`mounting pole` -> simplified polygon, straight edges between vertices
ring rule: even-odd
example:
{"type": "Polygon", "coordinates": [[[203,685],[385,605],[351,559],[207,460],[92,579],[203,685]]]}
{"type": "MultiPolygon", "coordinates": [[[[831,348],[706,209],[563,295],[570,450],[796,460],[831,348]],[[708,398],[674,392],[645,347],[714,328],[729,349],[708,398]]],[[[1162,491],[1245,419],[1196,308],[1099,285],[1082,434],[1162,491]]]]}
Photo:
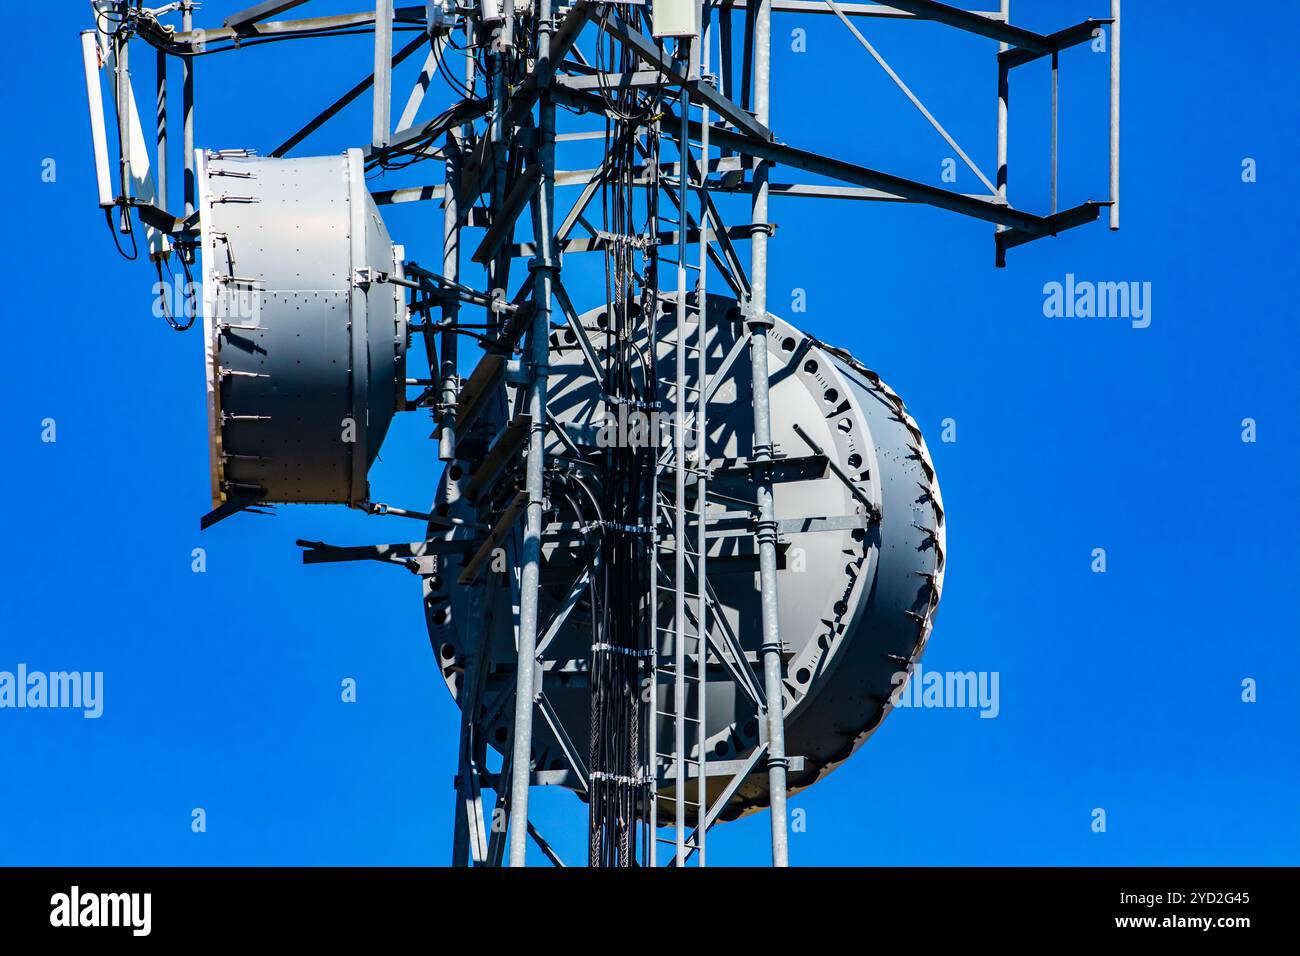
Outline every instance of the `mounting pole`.
{"type": "MultiPolygon", "coordinates": [[[[439,422],[440,429],[439,460],[449,462],[456,457],[456,404],[459,391],[458,366],[458,337],[455,327],[459,316],[460,302],[456,296],[447,295],[442,302],[442,318],[447,327],[442,334],[440,376],[442,387],[439,399],[442,406],[439,422]]],[[[449,132],[445,144],[444,232],[442,275],[454,282],[459,282],[460,236],[458,193],[461,171],[460,143],[454,132],[449,132]]]]}
{"type": "Polygon", "coordinates": [[[1110,71],[1110,230],[1120,229],[1120,42],[1121,0],[1112,0],[1111,6],[1110,71]]]}
{"type": "MultiPolygon", "coordinates": [[[[687,784],[685,715],[687,710],[685,597],[686,511],[686,346],[687,305],[686,300],[686,255],[687,251],[690,141],[689,137],[690,103],[690,85],[684,82],[681,87],[680,122],[678,141],[680,175],[677,256],[677,293],[675,359],[676,391],[674,437],[675,491],[674,556],[674,708],[676,716],[674,721],[675,783],[675,863],[682,868],[687,860],[685,844],[687,784]]],[[[677,57],[687,67],[690,57],[689,38],[678,39],[677,57]]],[[[702,653],[702,631],[697,642],[697,653],[702,653]]],[[[703,753],[703,739],[701,735],[699,752],[703,753]]]]}
{"type": "MultiPolygon", "coordinates": [[[[777,581],[776,541],[777,537],[771,470],[773,451],[771,435],[767,331],[771,324],[766,307],[768,223],[769,162],[759,159],[753,173],[751,253],[751,288],[749,326],[754,409],[753,470],[757,490],[760,579],[763,626],[762,656],[765,688],[773,866],[788,866],[788,839],[786,798],[787,765],[784,740],[782,668],[777,581]]],[[[753,66],[754,114],[759,123],[769,126],[771,0],[756,0],[755,9],[753,66]]]]}
{"type": "Polygon", "coordinates": [[[375,8],[374,63],[372,145],[377,149],[388,146],[391,139],[391,114],[392,42],[394,7],[393,0],[376,0],[375,8]]]}
{"type": "MultiPolygon", "coordinates": [[[[535,310],[528,345],[532,364],[528,398],[530,431],[526,470],[527,507],[524,530],[521,578],[520,618],[514,730],[512,751],[509,835],[509,866],[525,866],[528,835],[528,803],[531,774],[532,717],[536,695],[536,646],[543,516],[547,378],[549,371],[549,341],[554,273],[559,269],[554,253],[553,203],[555,184],[555,107],[548,88],[540,96],[538,110],[538,160],[541,170],[541,181],[534,198],[534,226],[538,257],[529,263],[534,285],[535,310]]],[[[551,0],[538,0],[537,73],[545,77],[550,72],[551,0]]]]}
{"type": "Polygon", "coordinates": [[[1059,52],[1054,50],[1051,56],[1051,134],[1050,138],[1051,172],[1050,178],[1051,212],[1054,216],[1058,211],[1059,159],[1059,52]]]}
{"type": "MultiPolygon", "coordinates": [[[[443,318],[450,326],[442,333],[441,350],[442,411],[440,417],[439,461],[451,462],[456,457],[457,437],[457,405],[460,388],[458,357],[459,337],[454,325],[458,321],[460,304],[457,298],[448,296],[443,305],[443,318]]],[[[459,282],[460,243],[462,231],[460,224],[459,193],[462,168],[462,145],[468,140],[469,126],[462,126],[458,136],[455,130],[449,131],[446,142],[444,208],[444,243],[443,276],[459,282]]],[[[465,85],[472,94],[475,89],[476,73],[472,57],[466,57],[465,85]]],[[[465,46],[469,47],[472,40],[472,27],[467,19],[464,30],[465,46]]]]}
{"type": "MultiPolygon", "coordinates": [[[[709,133],[710,111],[702,101],[700,124],[701,161],[698,186],[700,242],[696,289],[697,331],[696,461],[698,468],[696,477],[697,527],[696,552],[697,606],[697,687],[701,690],[697,699],[699,758],[696,799],[703,812],[707,812],[707,694],[703,692],[707,685],[707,671],[709,620],[707,565],[708,530],[706,521],[708,468],[707,461],[707,336],[708,332],[707,273],[709,261],[707,165],[709,158],[709,133]]],[[[701,79],[706,83],[711,61],[712,25],[713,14],[710,0],[703,0],[701,7],[701,41],[697,54],[701,79]]],[[[697,820],[696,842],[699,867],[706,866],[706,827],[703,820],[697,820]]],[[[690,143],[684,131],[682,143],[690,143]]]]}
{"type": "MultiPolygon", "coordinates": [[[[194,139],[194,91],[193,56],[186,56],[182,58],[183,78],[182,107],[182,142],[184,166],[183,183],[185,213],[187,217],[194,213],[196,206],[195,148],[194,139]]],[[[189,0],[182,0],[182,30],[188,34],[193,30],[193,3],[189,0]]]]}
{"type": "MultiPolygon", "coordinates": [[[[998,63],[997,163],[995,178],[998,198],[1004,202],[1007,198],[1008,168],[1009,81],[1009,69],[999,56],[998,63]]],[[[1010,23],[1010,0],[1001,0],[1001,15],[1004,23],[1010,23]]],[[[999,53],[1005,52],[1008,48],[1008,44],[1002,41],[999,45],[999,53]]],[[[1006,227],[998,224],[996,231],[1004,231],[1006,227]]]]}

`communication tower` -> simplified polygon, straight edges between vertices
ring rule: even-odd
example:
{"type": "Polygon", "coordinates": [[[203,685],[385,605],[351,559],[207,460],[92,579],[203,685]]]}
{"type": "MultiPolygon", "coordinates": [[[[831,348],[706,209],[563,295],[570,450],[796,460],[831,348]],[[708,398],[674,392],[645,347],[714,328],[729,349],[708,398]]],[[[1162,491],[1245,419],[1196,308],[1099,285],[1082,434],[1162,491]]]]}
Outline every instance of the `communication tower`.
{"type": "MultiPolygon", "coordinates": [[[[767,292],[772,197],[925,204],[991,223],[997,266],[1011,249],[1119,213],[1120,9],[1044,34],[1014,25],[1008,0],[979,12],[928,0],[844,4],[835,0],[438,0],[401,8],[386,0],[355,13],[312,16],[308,0],[265,0],[198,27],[199,3],[97,0],[82,40],[99,202],[121,247],[146,250],[154,265],[196,279],[191,305],[168,321],[204,335],[213,504],[202,525],[283,503],[333,503],[416,522],[402,543],[358,546],[301,541],[306,563],[370,560],[401,565],[420,577],[433,655],[462,713],[455,790],[455,864],[523,865],[529,839],[557,866],[561,859],[527,815],[532,786],[566,786],[587,804],[590,865],[704,865],[711,826],[767,808],[774,865],[788,863],[786,798],[841,764],[880,724],[930,636],[945,573],[944,509],[922,432],[897,395],[853,355],[770,313],[767,292]],[[985,187],[969,195],[782,142],[770,105],[773,18],[834,16],[985,187]],[[239,57],[246,48],[359,34],[373,41],[373,68],[279,142],[197,145],[195,91],[209,56],[239,57]],[[987,176],[867,38],[885,21],[937,23],[997,46],[987,105],[996,98],[996,168],[987,176]],[[1061,53],[1098,39],[1109,45],[1109,198],[1057,210],[1057,94],[1061,53]],[[1034,212],[1013,205],[1008,188],[1009,89],[1019,68],[1047,58],[1051,72],[1051,208],[1034,212]],[[429,414],[443,469],[427,505],[400,507],[373,501],[367,475],[395,414],[429,414]],[[303,144],[357,100],[371,102],[371,135],[340,155],[310,155],[303,144]],[[410,202],[441,209],[426,232],[401,238],[434,256],[417,263],[390,237],[383,210],[410,202]],[[587,253],[604,258],[604,286],[566,282],[565,262],[587,253]],[[141,55],[152,61],[155,116],[146,129],[136,98],[141,55]],[[418,53],[424,62],[406,98],[394,99],[394,71],[418,53]],[[180,71],[179,125],[168,101],[168,78],[180,71]],[[181,189],[172,186],[175,139],[181,140],[181,189]],[[412,184],[373,190],[374,177],[411,178],[412,184]],[[728,215],[745,196],[742,222],[728,215]]],[[[270,96],[258,107],[289,114],[291,106],[270,96]]],[[[322,58],[317,70],[332,79],[340,62],[322,58]]]]}

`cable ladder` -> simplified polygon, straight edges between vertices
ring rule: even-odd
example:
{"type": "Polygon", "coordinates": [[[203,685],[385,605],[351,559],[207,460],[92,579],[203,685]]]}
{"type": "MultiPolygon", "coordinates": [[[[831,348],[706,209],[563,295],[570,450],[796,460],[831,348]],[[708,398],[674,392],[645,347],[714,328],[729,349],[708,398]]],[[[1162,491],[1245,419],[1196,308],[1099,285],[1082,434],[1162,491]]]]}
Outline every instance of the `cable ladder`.
{"type": "MultiPolygon", "coordinates": [[[[661,411],[673,412],[666,422],[667,441],[657,432],[660,451],[656,464],[653,497],[653,547],[657,567],[652,575],[651,622],[654,647],[650,728],[651,763],[656,782],[661,771],[671,775],[672,798],[671,837],[659,836],[659,796],[652,792],[650,865],[657,865],[659,844],[673,847],[672,863],[683,867],[692,854],[704,866],[707,800],[706,672],[709,634],[706,538],[707,511],[706,406],[706,365],[707,315],[705,289],[708,237],[701,231],[699,267],[684,261],[690,222],[688,203],[691,193],[689,163],[679,161],[678,244],[676,264],[678,290],[670,309],[674,316],[662,338],[655,332],[661,317],[651,317],[652,355],[660,355],[660,344],[669,344],[673,361],[672,377],[659,380],[661,411]],[[687,307],[687,269],[697,272],[695,308],[687,307]],[[668,741],[658,742],[661,719],[669,731],[668,741]],[[660,605],[668,606],[667,627],[660,620],[660,605]],[[694,622],[687,618],[688,602],[694,602],[694,622]],[[659,676],[666,675],[671,683],[660,684],[659,676]],[[695,363],[693,377],[688,366],[691,360],[695,363]]],[[[693,144],[683,135],[678,140],[689,151],[700,150],[695,169],[707,169],[707,143],[693,144]]],[[[682,119],[690,113],[683,96],[682,119]]]]}

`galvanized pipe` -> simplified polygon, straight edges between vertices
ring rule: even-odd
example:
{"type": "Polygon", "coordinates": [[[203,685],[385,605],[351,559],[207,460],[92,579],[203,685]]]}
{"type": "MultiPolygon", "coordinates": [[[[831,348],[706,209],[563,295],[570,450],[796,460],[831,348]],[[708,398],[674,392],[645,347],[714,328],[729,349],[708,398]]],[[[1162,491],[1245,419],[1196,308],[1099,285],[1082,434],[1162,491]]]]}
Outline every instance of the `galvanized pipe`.
{"type": "MultiPolygon", "coordinates": [[[[707,530],[704,516],[707,506],[707,372],[706,349],[708,327],[707,318],[707,278],[709,241],[705,228],[708,217],[709,108],[701,104],[700,168],[698,188],[700,233],[698,277],[696,288],[697,326],[696,464],[697,539],[696,545],[697,599],[697,685],[699,689],[697,709],[699,750],[698,758],[697,799],[699,807],[696,830],[696,844],[700,867],[707,865],[705,851],[707,827],[703,825],[703,815],[707,813],[707,693],[707,667],[709,626],[707,594],[707,530]]],[[[713,12],[710,0],[704,0],[702,7],[701,41],[699,56],[701,77],[706,77],[710,68],[713,12]]],[[[688,142],[683,130],[683,143],[688,142]]]]}
{"type": "Polygon", "coordinates": [[[381,149],[389,145],[391,138],[391,112],[392,42],[394,5],[393,0],[376,0],[376,8],[374,42],[374,64],[372,144],[374,148],[381,149]]]}
{"type": "MultiPolygon", "coordinates": [[[[689,129],[690,90],[684,83],[681,90],[679,137],[678,141],[680,180],[679,227],[677,231],[677,295],[675,351],[676,367],[675,423],[673,428],[675,477],[674,554],[674,751],[676,755],[675,780],[675,860],[678,867],[685,866],[686,850],[685,846],[687,785],[686,714],[687,710],[686,667],[685,577],[686,573],[686,454],[685,425],[687,405],[686,396],[686,257],[688,228],[686,218],[689,177],[688,161],[690,148],[689,129]]],[[[689,60],[689,41],[684,38],[679,40],[678,59],[689,60]]]]}
{"type": "Polygon", "coordinates": [[[1051,58],[1051,134],[1050,138],[1051,170],[1050,182],[1051,204],[1051,212],[1054,216],[1058,210],[1059,158],[1059,52],[1053,51],[1051,58]]]}
{"type": "MultiPolygon", "coordinates": [[[[787,789],[787,766],[784,737],[781,642],[778,609],[776,540],[777,536],[771,472],[773,455],[770,415],[767,333],[770,323],[766,309],[767,271],[769,163],[760,159],[753,173],[751,256],[751,288],[749,326],[754,414],[753,463],[759,515],[758,536],[763,627],[762,655],[765,692],[773,866],[788,866],[787,789]]],[[[761,123],[769,126],[771,0],[758,0],[755,10],[753,70],[755,117],[761,123]]]]}
{"type": "MultiPolygon", "coordinates": [[[[460,310],[459,297],[448,295],[443,298],[442,317],[447,326],[441,337],[440,377],[442,386],[440,400],[441,404],[439,454],[440,461],[451,462],[456,456],[456,405],[459,389],[458,366],[458,335],[455,328],[460,310]]],[[[461,164],[460,146],[454,133],[449,133],[446,141],[445,154],[444,233],[442,275],[453,282],[459,282],[460,234],[458,195],[461,164]]]]}
{"type": "MultiPolygon", "coordinates": [[[[504,127],[509,103],[509,92],[506,85],[505,72],[509,56],[505,53],[498,52],[491,55],[490,60],[495,66],[492,79],[492,90],[493,108],[490,120],[490,136],[493,172],[491,190],[491,207],[495,215],[501,209],[506,194],[505,185],[508,155],[507,132],[504,127]]],[[[499,253],[489,262],[489,292],[506,285],[502,272],[502,259],[499,253]]],[[[500,313],[490,313],[489,322],[497,322],[500,313]]]]}
{"type": "MultiPolygon", "coordinates": [[[[998,198],[1004,203],[1007,199],[1008,167],[1009,79],[1009,69],[999,58],[998,63],[997,161],[996,180],[998,198]]],[[[1003,22],[1009,22],[1010,12],[1010,0],[1001,0],[1001,14],[1003,22]]],[[[1008,48],[1008,44],[1002,41],[999,45],[999,52],[1005,52],[1008,48]]],[[[1003,231],[1006,227],[1000,224],[996,231],[1003,231]]]]}
{"type": "Polygon", "coordinates": [[[1110,230],[1118,230],[1120,225],[1120,54],[1121,0],[1112,0],[1111,7],[1110,68],[1110,209],[1110,230]]]}
{"type": "MultiPolygon", "coordinates": [[[[461,147],[467,140],[471,127],[464,125],[458,137],[454,130],[448,134],[445,162],[444,211],[444,252],[443,275],[454,281],[459,281],[460,241],[462,232],[460,224],[459,200],[462,154],[461,147]]],[[[443,331],[441,346],[442,409],[440,419],[439,460],[449,462],[455,458],[457,443],[457,404],[460,387],[458,364],[458,335],[452,326],[443,331]]],[[[465,58],[465,84],[471,95],[475,91],[476,71],[472,53],[465,58]]],[[[459,315],[459,301],[450,298],[444,301],[443,316],[453,325],[459,315]]],[[[472,41],[472,23],[467,17],[464,27],[464,46],[469,51],[472,41]]]]}
{"type": "MultiPolygon", "coordinates": [[[[528,835],[528,803],[531,774],[532,718],[536,693],[536,646],[543,514],[547,379],[549,368],[549,339],[554,274],[559,266],[554,257],[553,207],[555,182],[555,107],[548,91],[542,91],[538,107],[538,160],[542,178],[535,197],[535,228],[538,257],[530,263],[534,285],[535,312],[530,337],[531,377],[528,394],[528,408],[531,419],[526,474],[527,508],[525,518],[521,576],[520,617],[514,729],[512,753],[509,840],[509,866],[525,866],[528,835]]],[[[550,74],[551,0],[538,0],[538,74],[550,74]]]]}
{"type": "MultiPolygon", "coordinates": [[[[659,824],[658,801],[658,716],[660,711],[658,682],[659,630],[658,601],[659,592],[658,555],[661,542],[658,523],[659,467],[651,468],[650,484],[650,497],[654,519],[651,524],[650,545],[651,550],[649,559],[651,563],[649,603],[649,630],[652,652],[647,659],[648,703],[647,738],[647,768],[649,779],[649,817],[648,864],[650,868],[658,867],[659,824]]],[[[648,321],[649,354],[658,355],[658,339],[655,332],[656,322],[648,321]]],[[[655,452],[657,458],[660,447],[656,437],[655,452]]]]}
{"type": "MultiPolygon", "coordinates": [[[[182,142],[184,166],[184,180],[183,184],[185,213],[187,217],[194,213],[196,206],[196,184],[194,130],[194,103],[195,99],[193,65],[193,57],[182,57],[183,75],[182,110],[182,142]]],[[[192,29],[193,5],[189,0],[185,0],[182,9],[182,30],[188,34],[192,29]]]]}

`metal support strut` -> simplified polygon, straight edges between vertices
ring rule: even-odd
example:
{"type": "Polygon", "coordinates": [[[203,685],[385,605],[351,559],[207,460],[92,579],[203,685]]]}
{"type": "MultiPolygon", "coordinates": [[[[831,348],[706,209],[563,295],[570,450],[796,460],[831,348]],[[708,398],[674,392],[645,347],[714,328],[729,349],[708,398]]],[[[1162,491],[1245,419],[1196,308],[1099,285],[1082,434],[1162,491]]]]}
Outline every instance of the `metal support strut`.
{"type": "MultiPolygon", "coordinates": [[[[787,774],[784,733],[781,643],[777,586],[776,527],[771,471],[773,456],[770,415],[767,333],[770,322],[766,310],[767,256],[769,234],[768,213],[769,163],[759,160],[753,173],[751,260],[751,291],[748,321],[750,342],[754,415],[753,462],[757,488],[759,557],[763,631],[762,656],[765,693],[773,866],[788,866],[788,835],[786,802],[787,774]]],[[[770,100],[770,46],[771,0],[758,0],[755,11],[753,72],[755,116],[760,123],[767,125],[770,100]]]]}
{"type": "MultiPolygon", "coordinates": [[[[536,238],[539,256],[530,265],[534,287],[535,313],[527,347],[532,364],[528,395],[530,431],[526,473],[527,508],[525,518],[521,576],[520,618],[514,730],[510,787],[509,866],[525,866],[528,835],[528,802],[531,773],[532,718],[535,699],[540,689],[535,686],[537,633],[544,489],[544,462],[549,338],[554,274],[558,269],[554,254],[553,206],[555,181],[555,105],[546,90],[539,99],[538,158],[543,177],[534,198],[536,238]]],[[[552,31],[550,0],[538,0],[538,72],[549,69],[550,36],[552,31]]]]}

